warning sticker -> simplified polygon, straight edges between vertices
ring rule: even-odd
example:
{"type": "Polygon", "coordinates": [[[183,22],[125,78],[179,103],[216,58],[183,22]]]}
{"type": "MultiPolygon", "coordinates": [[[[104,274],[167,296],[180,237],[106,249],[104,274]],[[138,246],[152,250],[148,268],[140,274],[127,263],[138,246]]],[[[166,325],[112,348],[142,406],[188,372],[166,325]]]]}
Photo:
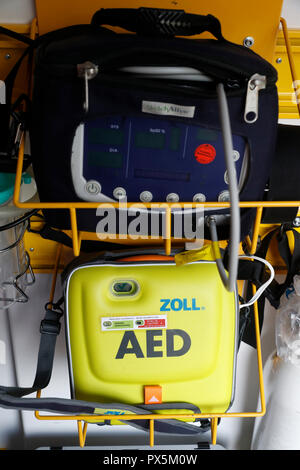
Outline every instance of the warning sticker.
{"type": "Polygon", "coordinates": [[[101,318],[101,331],[123,330],[150,329],[157,328],[161,329],[163,328],[167,328],[167,315],[152,315],[154,316],[147,315],[139,316],[113,317],[105,317],[101,318]]]}
{"type": "Polygon", "coordinates": [[[194,154],[196,159],[198,163],[204,164],[208,164],[212,162],[215,159],[216,155],[216,149],[210,144],[200,144],[196,149],[194,154]]]}

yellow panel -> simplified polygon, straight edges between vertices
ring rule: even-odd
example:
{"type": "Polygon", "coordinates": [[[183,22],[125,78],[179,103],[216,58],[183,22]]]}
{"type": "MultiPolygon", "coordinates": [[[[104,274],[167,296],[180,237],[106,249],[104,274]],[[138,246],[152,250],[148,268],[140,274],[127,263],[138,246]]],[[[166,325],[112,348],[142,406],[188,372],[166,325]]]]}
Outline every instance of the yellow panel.
{"type": "MultiPolygon", "coordinates": [[[[296,96],[293,89],[293,82],[286,48],[282,32],[280,32],[278,36],[275,52],[274,65],[278,72],[278,83],[277,83],[279,95],[279,102],[280,118],[284,119],[299,118],[299,115],[296,103],[296,96]]],[[[300,30],[290,30],[288,31],[297,77],[300,81],[300,30]]],[[[298,101],[300,98],[298,95],[298,101]]]]}
{"type": "MultiPolygon", "coordinates": [[[[26,231],[24,238],[24,245],[27,252],[29,253],[32,267],[35,272],[52,272],[54,266],[58,244],[57,242],[43,239],[40,234],[26,231]]],[[[63,249],[60,261],[60,270],[71,261],[74,257],[72,249],[64,246],[63,249]]],[[[38,231],[42,228],[43,224],[42,223],[33,221],[31,224],[31,229],[38,231]]]]}
{"type": "MultiPolygon", "coordinates": [[[[0,80],[4,80],[14,65],[22,55],[27,46],[27,45],[19,41],[13,39],[3,34],[0,34],[0,80]]],[[[13,100],[23,93],[28,93],[30,85],[30,70],[29,66],[30,64],[27,57],[23,62],[16,78],[13,93],[13,100]]],[[[0,24],[3,26],[27,37],[34,37],[36,25],[34,20],[31,24],[0,24]]]]}
{"type": "Polygon", "coordinates": [[[176,9],[182,9],[188,12],[206,15],[211,14],[219,18],[221,22],[224,37],[233,42],[243,44],[244,37],[251,36],[255,41],[253,49],[268,60],[273,59],[275,45],[283,0],[271,0],[244,2],[237,0],[231,0],[227,2],[220,0],[205,3],[194,0],[132,0],[125,3],[120,0],[101,0],[89,0],[84,2],[68,0],[35,0],[39,29],[40,34],[69,25],[83,23],[89,23],[94,12],[101,8],[137,8],[142,6],[146,7],[176,9]]]}
{"type": "MultiPolygon", "coordinates": [[[[17,41],[10,39],[3,35],[0,35],[0,80],[4,80],[14,65],[22,55],[26,47],[26,45],[17,41]]],[[[14,97],[18,96],[22,93],[26,92],[26,83],[27,63],[25,60],[21,67],[20,73],[17,78],[15,84],[14,93],[14,97]]],[[[22,33],[28,30],[24,29],[20,31],[22,33]]]]}

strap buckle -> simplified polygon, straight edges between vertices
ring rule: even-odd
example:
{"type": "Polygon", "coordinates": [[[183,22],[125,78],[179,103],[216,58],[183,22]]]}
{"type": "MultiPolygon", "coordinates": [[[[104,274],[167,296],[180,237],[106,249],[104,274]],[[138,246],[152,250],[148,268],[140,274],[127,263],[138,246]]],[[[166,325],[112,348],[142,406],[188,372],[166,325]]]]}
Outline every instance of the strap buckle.
{"type": "Polygon", "coordinates": [[[40,333],[48,334],[53,335],[57,335],[60,333],[61,327],[60,321],[59,321],[63,314],[63,310],[60,306],[64,299],[62,297],[57,303],[49,302],[45,305],[46,317],[41,321],[40,328],[40,333]]]}
{"type": "Polygon", "coordinates": [[[45,334],[56,335],[56,336],[60,333],[61,325],[59,321],[53,320],[45,319],[41,321],[40,328],[40,333],[45,334]]]}

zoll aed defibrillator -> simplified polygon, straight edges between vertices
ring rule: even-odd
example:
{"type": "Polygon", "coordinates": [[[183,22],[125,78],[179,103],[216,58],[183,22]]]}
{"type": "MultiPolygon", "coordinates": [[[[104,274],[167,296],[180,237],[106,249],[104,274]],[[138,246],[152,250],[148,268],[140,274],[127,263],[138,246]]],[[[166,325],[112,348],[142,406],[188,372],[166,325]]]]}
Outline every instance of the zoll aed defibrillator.
{"type": "Polygon", "coordinates": [[[234,396],[235,371],[238,331],[238,300],[236,290],[228,292],[224,287],[213,259],[177,266],[173,258],[147,255],[143,257],[122,258],[113,262],[97,260],[77,267],[69,274],[66,286],[65,305],[66,325],[72,395],[75,399],[104,402],[124,402],[130,404],[169,404],[183,402],[194,404],[203,412],[209,413],[224,412],[229,408],[234,396]]]}
{"type": "MultiPolygon", "coordinates": [[[[197,413],[223,413],[229,410],[234,398],[236,363],[241,330],[239,325],[240,309],[253,304],[273,279],[272,268],[268,263],[272,276],[260,287],[250,302],[240,306],[236,282],[231,291],[222,277],[218,264],[220,253],[212,243],[199,250],[185,251],[176,250],[171,256],[163,255],[159,249],[142,249],[107,253],[91,261],[81,262],[77,260],[70,266],[65,274],[65,316],[67,345],[72,399],[90,402],[111,403],[124,403],[129,406],[140,407],[159,413],[193,414],[197,413]]],[[[113,409],[107,414],[117,414],[113,409]]],[[[121,423],[115,420],[111,424],[121,423]]]]}

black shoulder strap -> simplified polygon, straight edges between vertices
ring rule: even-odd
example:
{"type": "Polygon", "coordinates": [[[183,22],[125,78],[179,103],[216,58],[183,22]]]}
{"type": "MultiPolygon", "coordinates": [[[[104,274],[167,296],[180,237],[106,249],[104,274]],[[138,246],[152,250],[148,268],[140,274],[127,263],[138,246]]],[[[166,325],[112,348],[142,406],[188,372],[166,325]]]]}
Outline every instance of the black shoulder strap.
{"type": "MultiPolygon", "coordinates": [[[[58,229],[54,229],[46,223],[45,223],[39,231],[31,228],[30,224],[27,230],[33,233],[39,234],[43,239],[57,242],[70,248],[74,246],[71,238],[64,232],[58,229]]],[[[81,247],[80,251],[83,253],[93,253],[110,250],[114,250],[122,248],[122,245],[116,243],[108,242],[97,240],[83,240],[81,243],[81,247]]]]}
{"type": "MultiPolygon", "coordinates": [[[[256,263],[253,263],[252,273],[249,265],[246,266],[246,272],[244,276],[244,280],[251,280],[251,283],[247,283],[245,297],[246,301],[253,296],[252,285],[253,284],[258,288],[264,283],[266,275],[266,267],[259,262],[259,266],[255,267],[256,263]]],[[[249,307],[249,311],[242,312],[246,317],[244,321],[243,341],[255,349],[257,347],[256,332],[254,313],[254,307],[253,305],[249,307]]],[[[277,281],[273,280],[271,284],[266,289],[258,300],[257,302],[259,326],[259,330],[262,330],[264,320],[265,300],[268,299],[273,306],[274,302],[274,283],[277,287],[277,281]]],[[[277,228],[269,232],[263,239],[255,255],[261,258],[266,259],[270,244],[278,230],[277,228]]]]}
{"type": "Polygon", "coordinates": [[[287,275],[281,289],[281,294],[292,283],[294,275],[298,273],[300,269],[300,233],[291,226],[291,225],[287,225],[281,230],[280,230],[277,238],[278,240],[278,247],[280,255],[286,264],[287,268],[287,275]],[[294,248],[292,254],[291,251],[287,234],[288,230],[292,232],[294,240],[294,248]]]}
{"type": "MultiPolygon", "coordinates": [[[[261,330],[263,324],[264,318],[265,300],[267,299],[274,308],[278,310],[280,303],[280,298],[293,281],[293,276],[300,272],[300,233],[294,229],[291,223],[285,223],[272,230],[263,238],[257,251],[256,255],[262,258],[266,258],[271,242],[275,239],[277,243],[279,253],[287,268],[287,273],[284,280],[281,284],[274,278],[272,282],[266,289],[258,301],[259,325],[261,330]],[[288,236],[289,231],[293,234],[294,242],[294,248],[292,252],[290,246],[288,236]]],[[[245,273],[240,272],[240,279],[251,280],[258,288],[263,283],[267,275],[265,267],[261,265],[262,269],[256,268],[254,263],[251,270],[251,265],[244,265],[245,273]]],[[[250,309],[251,314],[247,316],[247,324],[244,330],[243,337],[243,341],[253,347],[256,347],[256,339],[253,310],[253,305],[250,309]]],[[[252,296],[251,286],[249,284],[246,295],[246,300],[252,296]]]]}
{"type": "Polygon", "coordinates": [[[280,226],[265,236],[260,247],[258,256],[260,255],[266,257],[272,239],[276,238],[279,253],[286,266],[287,272],[285,279],[281,284],[274,280],[268,288],[266,294],[266,296],[274,308],[279,308],[280,298],[293,281],[293,278],[295,274],[299,273],[300,267],[300,233],[294,229],[291,223],[285,223],[280,226]],[[294,247],[292,252],[290,246],[288,236],[288,232],[292,233],[294,241],[294,247]]]}

